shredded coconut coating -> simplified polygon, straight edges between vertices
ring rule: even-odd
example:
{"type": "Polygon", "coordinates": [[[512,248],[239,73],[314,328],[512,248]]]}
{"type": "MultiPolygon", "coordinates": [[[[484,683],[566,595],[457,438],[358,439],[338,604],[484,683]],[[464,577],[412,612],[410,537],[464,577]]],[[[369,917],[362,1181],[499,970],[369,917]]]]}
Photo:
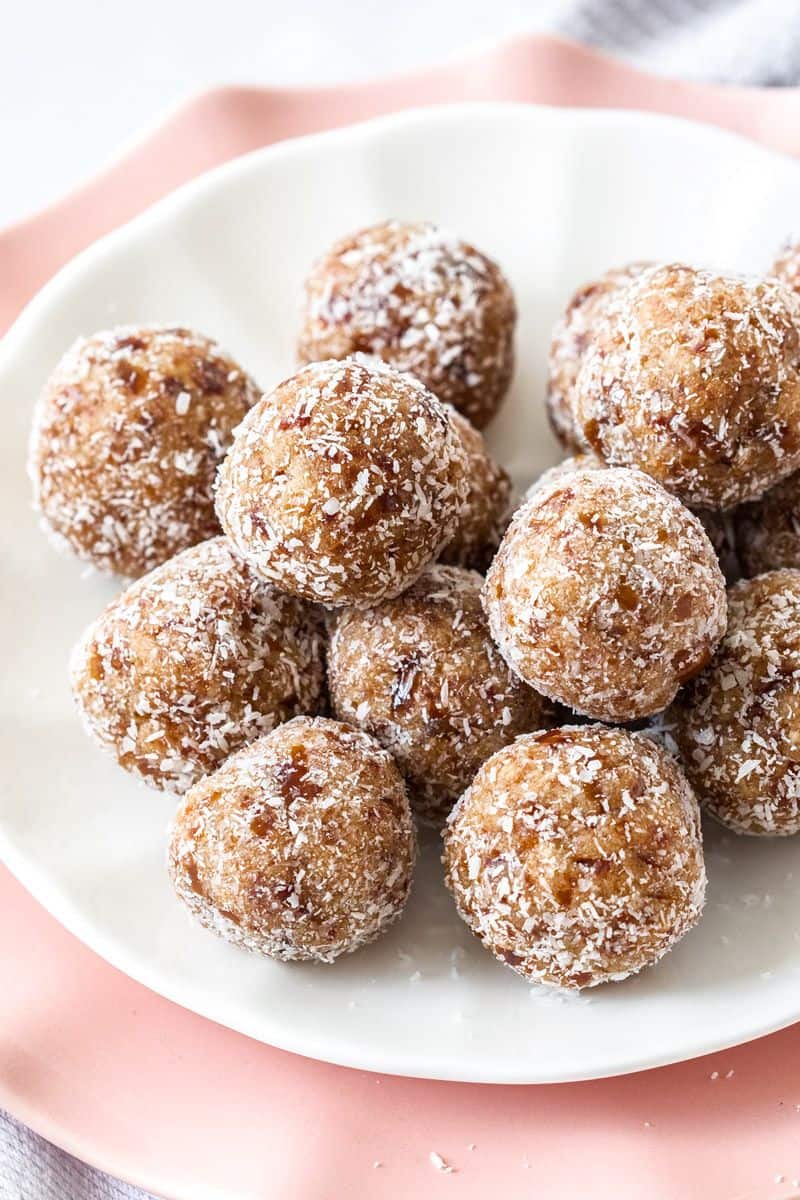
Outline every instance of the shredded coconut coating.
{"type": "Polygon", "coordinates": [[[361,361],[330,361],[311,364],[268,394],[248,414],[218,475],[217,510],[222,526],[242,555],[257,571],[285,591],[331,606],[367,606],[396,595],[410,585],[455,533],[468,492],[468,461],[463,442],[444,407],[419,381],[383,367],[376,371],[361,361]]]}
{"type": "Polygon", "coordinates": [[[652,264],[647,262],[635,262],[620,268],[613,268],[598,279],[584,285],[575,292],[562,316],[554,327],[548,361],[548,378],[546,401],[548,416],[554,433],[565,449],[576,454],[586,449],[586,443],[574,412],[575,387],[578,372],[596,327],[604,312],[610,297],[652,264]]]}
{"type": "Polygon", "coordinates": [[[705,807],[722,823],[738,833],[760,835],[790,835],[800,832],[800,571],[784,569],[739,582],[729,593],[729,621],[727,634],[708,669],[681,692],[663,722],[676,741],[686,771],[705,807]]]}
{"type": "Polygon", "coordinates": [[[465,447],[468,462],[467,473],[468,490],[455,533],[438,556],[446,564],[466,567],[484,572],[492,560],[510,520],[513,505],[514,491],[510,475],[490,456],[483,435],[463,417],[451,409],[451,419],[465,447]]]}
{"type": "Polygon", "coordinates": [[[770,270],[769,274],[796,293],[800,293],[800,243],[790,241],[785,244],[770,270]]]}
{"type": "Polygon", "coordinates": [[[171,831],[168,864],[174,889],[191,914],[207,929],[242,948],[282,960],[315,960],[327,963],[374,940],[401,915],[409,893],[416,850],[416,836],[403,780],[389,754],[362,732],[329,719],[298,717],[246,747],[190,790],[179,807],[171,831]]]}
{"type": "MultiPolygon", "coordinates": [[[[701,523],[714,549],[724,576],[728,583],[736,582],[742,573],[737,555],[733,512],[723,512],[702,508],[690,509],[701,523]]],[[[606,470],[606,464],[590,451],[565,458],[561,462],[546,470],[530,485],[523,499],[523,504],[543,487],[561,479],[567,474],[577,469],[588,470],[606,470]]]]}
{"type": "Polygon", "coordinates": [[[115,599],[88,629],[72,653],[71,676],[75,698],[89,734],[100,746],[113,752],[121,766],[155,788],[181,793],[214,769],[236,749],[299,713],[317,713],[326,702],[323,653],[324,632],[320,615],[304,602],[283,594],[254,574],[221,536],[188,549],[137,582],[115,599]]]}
{"type": "Polygon", "coordinates": [[[699,521],[681,503],[641,472],[618,468],[576,470],[541,488],[517,511],[488,574],[483,595],[492,635],[510,666],[536,690],[578,712],[599,720],[630,721],[658,712],[671,701],[680,685],[707,665],[726,625],[725,585],[714,551],[699,521]]]}
{"type": "Polygon", "coordinates": [[[719,276],[680,265],[649,268],[610,297],[579,372],[576,387],[575,410],[587,444],[610,465],[636,466],[647,472],[689,505],[722,509],[756,497],[800,466],[800,298],[776,281],[719,276]]]}
{"type": "Polygon", "coordinates": [[[757,501],[738,507],[732,514],[738,555],[745,575],[752,576],[782,568],[800,568],[800,473],[794,473],[783,480],[757,501]]]}
{"type": "Polygon", "coordinates": [[[233,431],[261,394],[249,376],[212,340],[180,327],[121,327],[77,341],[58,364],[37,406],[30,448],[29,471],[45,528],[60,546],[67,547],[102,571],[138,578],[175,554],[219,532],[212,499],[216,469],[231,443],[233,431]]]}
{"type": "Polygon", "coordinates": [[[575,990],[624,978],[659,960],[698,920],[703,909],[706,881],[698,805],[688,781],[663,749],[641,735],[595,725],[563,727],[522,737],[486,762],[449,817],[444,844],[445,877],[461,917],[492,954],[531,981],[575,990]]]}
{"type": "Polygon", "coordinates": [[[340,239],[314,267],[306,283],[304,323],[298,346],[300,362],[346,357],[357,352],[376,355],[399,370],[410,372],[443,401],[451,404],[477,427],[482,429],[496,413],[509,388],[514,366],[513,336],[517,316],[513,293],[498,266],[473,246],[430,222],[408,223],[389,221],[340,239]]]}
{"type": "Polygon", "coordinates": [[[434,564],[401,596],[368,610],[341,612],[331,639],[328,662],[330,696],[335,715],[364,729],[392,754],[408,782],[412,806],[421,818],[438,824],[487,758],[518,735],[544,724],[545,701],[511,672],[491,640],[480,599],[482,576],[463,568],[434,564]]]}

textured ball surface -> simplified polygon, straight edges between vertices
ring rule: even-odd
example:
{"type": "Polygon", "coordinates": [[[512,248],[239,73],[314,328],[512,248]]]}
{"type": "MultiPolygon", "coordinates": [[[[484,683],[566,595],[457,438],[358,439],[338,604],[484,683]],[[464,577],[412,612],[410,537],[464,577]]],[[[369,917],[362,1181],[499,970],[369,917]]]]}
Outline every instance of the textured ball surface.
{"type": "Polygon", "coordinates": [[[573,295],[563,315],[554,328],[548,359],[548,379],[546,402],[549,420],[556,437],[569,452],[577,453],[587,447],[575,414],[575,386],[579,370],[596,328],[613,294],[652,264],[638,261],[620,268],[611,269],[598,279],[582,286],[573,295]]]}
{"type": "Polygon", "coordinates": [[[340,239],[316,265],[306,283],[305,318],[298,348],[301,363],[345,357],[358,352],[375,355],[399,370],[410,372],[443,401],[451,404],[480,429],[495,415],[509,387],[513,370],[513,339],[516,316],[513,294],[498,266],[473,246],[430,222],[412,223],[389,221],[340,239]]]}
{"type": "Polygon", "coordinates": [[[313,364],[279,385],[256,405],[242,424],[218,477],[217,509],[223,528],[241,554],[256,570],[283,590],[330,606],[374,604],[405,589],[454,535],[467,494],[467,454],[444,406],[416,380],[388,369],[375,370],[361,362],[332,360],[313,364]]]}
{"type": "Polygon", "coordinates": [[[737,553],[745,575],[752,576],[782,568],[800,569],[800,472],[796,472],[783,480],[756,501],[738,507],[732,513],[737,553]]]}
{"type": "MultiPolygon", "coordinates": [[[[704,508],[692,508],[691,510],[701,523],[714,549],[726,581],[733,583],[741,576],[741,570],[737,555],[734,513],[704,508]]],[[[523,503],[546,485],[560,480],[567,474],[576,470],[606,470],[606,464],[592,452],[587,451],[565,458],[559,463],[543,472],[531,485],[525,494],[523,503]]]]}
{"type": "Polygon", "coordinates": [[[776,281],[724,277],[678,265],[649,268],[610,298],[577,377],[575,409],[585,442],[609,464],[640,467],[690,506],[725,508],[756,497],[800,466],[800,297],[776,281]]]}
{"type": "Polygon", "coordinates": [[[676,740],[685,769],[703,805],[722,823],[738,833],[761,835],[791,835],[800,832],[800,571],[785,569],[742,581],[729,592],[729,621],[727,633],[711,665],[681,693],[667,715],[664,722],[676,740]]]}
{"type": "Polygon", "coordinates": [[[301,601],[281,593],[253,573],[221,536],[186,550],[125,590],[89,628],[73,653],[71,669],[74,697],[92,738],[115,754],[120,764],[152,786],[180,793],[217,767],[232,751],[299,713],[316,713],[325,700],[322,623],[316,611],[301,601]]]}
{"type": "Polygon", "coordinates": [[[484,601],[493,637],[510,666],[536,690],[580,713],[602,720],[629,721],[658,712],[672,700],[679,686],[706,665],[726,627],[725,585],[714,551],[699,521],[682,504],[641,472],[621,469],[584,469],[566,473],[540,489],[517,511],[486,578],[484,601]]]}
{"type": "Polygon", "coordinates": [[[703,907],[706,881],[697,801],[683,773],[662,749],[645,737],[602,726],[565,727],[522,737],[487,761],[451,814],[445,834],[444,862],[447,882],[462,918],[490,952],[530,981],[575,989],[624,978],[659,960],[698,921],[703,907]]]}
{"type": "Polygon", "coordinates": [[[36,411],[29,464],[36,500],[45,525],[58,541],[101,570],[131,577],[139,577],[182,550],[218,533],[212,490],[217,467],[231,443],[234,430],[260,394],[248,375],[211,340],[183,328],[131,327],[102,332],[77,342],[65,355],[48,382],[36,411]]]}
{"type": "Polygon", "coordinates": [[[451,410],[453,424],[461,438],[467,455],[467,493],[454,534],[442,550],[438,559],[447,564],[468,567],[484,573],[495,553],[510,520],[514,491],[510,476],[491,456],[481,433],[455,411],[451,410]]]}
{"type": "Polygon", "coordinates": [[[409,894],[416,847],[415,833],[403,781],[390,756],[365,734],[332,720],[298,717],[244,748],[187,793],[175,816],[170,838],[169,871],[178,897],[203,926],[235,945],[278,959],[331,961],[374,940],[401,914],[409,894]]]}
{"type": "Polygon", "coordinates": [[[361,727],[392,753],[408,782],[412,805],[422,817],[435,822],[442,819],[473,777],[481,763],[502,746],[544,722],[544,700],[512,673],[492,642],[480,602],[481,578],[476,572],[437,564],[429,566],[417,582],[399,597],[367,610],[341,612],[332,636],[328,660],[331,701],[336,715],[361,727]]]}
{"type": "Polygon", "coordinates": [[[792,290],[800,294],[800,245],[796,242],[789,242],[784,246],[773,265],[770,274],[792,290]]]}

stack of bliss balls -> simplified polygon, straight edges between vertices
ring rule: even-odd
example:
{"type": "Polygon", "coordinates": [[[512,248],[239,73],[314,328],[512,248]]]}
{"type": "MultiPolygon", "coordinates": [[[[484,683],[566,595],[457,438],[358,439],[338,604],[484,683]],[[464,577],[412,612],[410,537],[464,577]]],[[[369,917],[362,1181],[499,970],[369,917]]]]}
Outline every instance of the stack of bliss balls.
{"type": "Polygon", "coordinates": [[[547,404],[554,430],[571,457],[537,481],[514,511],[511,480],[488,452],[482,433],[504,400],[513,371],[514,297],[499,268],[479,250],[430,223],[388,222],[337,242],[307,279],[297,372],[263,396],[246,371],[210,340],[183,328],[121,328],[83,339],[62,359],[39,402],[32,441],[31,472],[45,528],[88,563],[134,580],[89,627],[71,657],[73,692],[89,734],[140,780],[181,798],[170,831],[168,865],[177,896],[204,926],[237,945],[280,959],[330,961],[373,940],[403,913],[416,855],[415,819],[444,829],[444,875],[461,916],[493,954],[529,980],[572,989],[621,979],[658,960],[700,918],[706,885],[698,803],[737,833],[784,836],[800,831],[800,304],[800,253],[784,252],[769,279],[753,280],[643,262],[615,270],[576,293],[553,334],[547,404]]]}

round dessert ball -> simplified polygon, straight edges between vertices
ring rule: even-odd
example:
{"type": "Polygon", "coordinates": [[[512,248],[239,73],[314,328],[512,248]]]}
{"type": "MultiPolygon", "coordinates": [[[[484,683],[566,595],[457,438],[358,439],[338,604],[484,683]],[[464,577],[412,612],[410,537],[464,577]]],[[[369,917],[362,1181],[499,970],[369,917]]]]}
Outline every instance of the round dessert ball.
{"type": "Polygon", "coordinates": [[[438,556],[445,563],[485,571],[494,556],[510,519],[513,499],[513,486],[509,474],[490,456],[483,435],[455,410],[451,410],[451,420],[462,440],[467,454],[467,493],[455,533],[438,556]]]}
{"type": "Polygon", "coordinates": [[[306,282],[304,323],[297,350],[302,363],[344,357],[359,352],[375,355],[399,370],[410,372],[443,401],[451,404],[480,429],[495,415],[509,388],[514,365],[513,338],[517,312],[511,288],[497,265],[473,246],[432,223],[388,221],[339,240],[315,266],[306,282]]]}
{"type": "Polygon", "coordinates": [[[178,897],[204,927],[237,946],[278,959],[329,962],[374,940],[401,914],[408,898],[416,850],[415,832],[403,780],[390,755],[365,734],[333,719],[297,717],[245,747],[187,793],[173,821],[168,858],[170,875],[178,897]]]}
{"type": "Polygon", "coordinates": [[[795,292],[800,292],[800,243],[790,241],[783,248],[774,263],[769,274],[778,279],[786,286],[795,292]]]}
{"type": "MultiPolygon", "coordinates": [[[[728,583],[735,582],[741,574],[736,549],[733,514],[704,508],[690,509],[700,521],[714,549],[724,576],[728,583]]],[[[592,452],[583,452],[567,458],[544,472],[531,485],[525,494],[523,503],[529,499],[541,488],[560,479],[565,475],[577,469],[586,470],[599,470],[606,469],[606,465],[592,452]]]]}
{"type": "Polygon", "coordinates": [[[576,383],[575,409],[586,443],[610,465],[638,466],[689,505],[722,509],[756,497],[800,466],[800,298],[776,281],[719,276],[678,264],[647,269],[610,297],[580,369],[576,383]]]}
{"type": "Polygon", "coordinates": [[[800,571],[785,568],[742,581],[730,590],[728,631],[711,665],[680,694],[664,720],[676,740],[686,772],[704,806],[723,824],[739,833],[761,835],[790,835],[800,832],[800,571]]]}
{"type": "Polygon", "coordinates": [[[679,686],[704,667],[724,632],[726,619],[725,585],[714,551],[699,521],[682,504],[641,472],[622,469],[583,470],[567,473],[539,490],[517,511],[487,576],[483,597],[492,633],[508,664],[536,690],[580,713],[602,720],[631,721],[660,711],[672,700],[679,686]]]}
{"type": "Polygon", "coordinates": [[[265,396],[248,414],[219,473],[217,511],[223,527],[241,554],[256,570],[283,590],[330,606],[375,604],[404,590],[449,541],[458,526],[468,487],[468,453],[445,408],[427,389],[411,377],[383,368],[376,370],[362,362],[333,360],[310,365],[265,396]]]}
{"type": "Polygon", "coordinates": [[[745,575],[752,576],[785,567],[800,568],[800,473],[796,472],[783,480],[758,500],[735,509],[732,515],[738,556],[745,575]]]}
{"type": "Polygon", "coordinates": [[[90,626],[72,654],[71,672],[74,695],[90,736],[115,754],[121,766],[156,788],[181,793],[210,772],[239,747],[299,713],[316,713],[325,702],[322,620],[316,611],[301,601],[281,593],[255,575],[221,536],[186,550],[128,588],[90,626]]]}
{"type": "Polygon", "coordinates": [[[218,533],[212,490],[217,467],[231,443],[233,431],[260,395],[255,383],[220,347],[204,336],[179,327],[126,327],[98,333],[75,343],[56,368],[37,407],[28,466],[46,530],[97,569],[130,577],[140,576],[186,548],[218,533]]]}
{"type": "Polygon", "coordinates": [[[462,918],[490,952],[528,980],[574,990],[624,978],[659,960],[699,919],[704,902],[706,880],[697,800],[681,771],[664,750],[642,735],[596,725],[563,727],[522,737],[487,760],[449,817],[443,852],[447,883],[462,918]]]}
{"type": "Polygon", "coordinates": [[[577,374],[596,327],[602,316],[612,295],[652,264],[645,262],[635,262],[623,267],[611,269],[598,279],[579,288],[572,297],[564,313],[554,328],[549,354],[546,404],[551,426],[557,438],[568,451],[578,452],[587,447],[574,413],[574,397],[577,374]]]}
{"type": "Polygon", "coordinates": [[[341,612],[331,639],[328,661],[330,697],[335,715],[361,727],[392,753],[408,782],[411,802],[418,814],[431,822],[442,820],[486,758],[519,735],[543,724],[545,701],[510,671],[491,640],[480,598],[482,579],[476,572],[435,563],[401,596],[368,610],[341,612]]]}

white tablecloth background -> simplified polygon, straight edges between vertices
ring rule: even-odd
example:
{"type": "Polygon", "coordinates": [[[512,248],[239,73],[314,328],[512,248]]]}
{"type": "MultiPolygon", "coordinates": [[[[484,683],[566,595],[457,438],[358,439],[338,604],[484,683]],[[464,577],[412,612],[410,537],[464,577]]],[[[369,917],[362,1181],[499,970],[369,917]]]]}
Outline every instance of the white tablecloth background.
{"type": "MultiPolygon", "coordinates": [[[[135,6],[86,0],[28,0],[7,10],[0,38],[0,143],[3,167],[0,191],[0,227],[47,203],[102,165],[130,138],[185,96],[216,83],[307,83],[362,79],[441,61],[477,43],[521,31],[550,31],[606,49],[647,68],[679,77],[738,83],[784,85],[800,83],[800,0],[491,0],[407,0],[397,6],[375,0],[226,0],[225,4],[196,0],[192,6],[158,0],[138,0],[135,6]]],[[[81,1164],[0,1112],[0,1200],[143,1200],[145,1194],[81,1164]]]]}

